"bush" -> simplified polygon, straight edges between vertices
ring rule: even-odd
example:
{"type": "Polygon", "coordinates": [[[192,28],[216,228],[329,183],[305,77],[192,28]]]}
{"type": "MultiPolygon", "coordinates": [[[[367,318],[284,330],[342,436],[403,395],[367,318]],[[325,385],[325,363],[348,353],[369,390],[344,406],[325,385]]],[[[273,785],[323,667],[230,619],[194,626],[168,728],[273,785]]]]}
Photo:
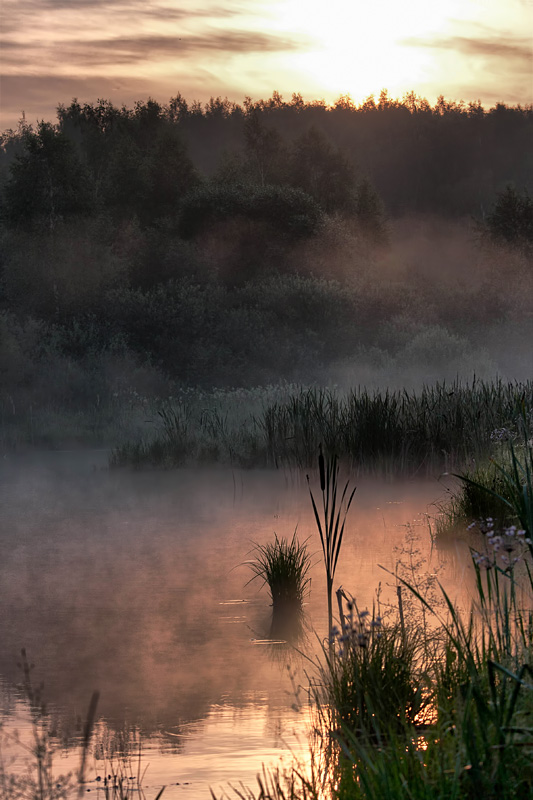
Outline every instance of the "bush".
{"type": "Polygon", "coordinates": [[[290,240],[312,235],[318,230],[322,219],[322,213],[319,206],[311,197],[301,190],[279,186],[224,185],[206,184],[189,194],[183,201],[179,224],[180,233],[185,238],[195,238],[207,232],[215,224],[239,218],[258,223],[266,223],[274,229],[277,235],[282,235],[290,240]]]}
{"type": "Polygon", "coordinates": [[[499,193],[492,210],[487,219],[487,225],[490,236],[495,240],[506,242],[519,247],[533,247],[533,200],[526,190],[523,194],[519,193],[509,184],[505,190],[499,193]]]}

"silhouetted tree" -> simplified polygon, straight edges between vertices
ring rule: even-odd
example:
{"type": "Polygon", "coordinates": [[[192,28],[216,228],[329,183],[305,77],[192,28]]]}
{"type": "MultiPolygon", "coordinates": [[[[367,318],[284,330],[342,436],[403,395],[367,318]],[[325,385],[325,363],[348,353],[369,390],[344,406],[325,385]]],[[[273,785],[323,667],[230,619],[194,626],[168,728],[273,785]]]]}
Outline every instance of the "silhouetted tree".
{"type": "Polygon", "coordinates": [[[131,216],[143,210],[146,206],[150,192],[150,188],[148,172],[141,150],[131,136],[126,133],[118,136],[115,140],[107,165],[105,180],[104,198],[106,206],[110,207],[119,216],[131,216]]]}
{"type": "Polygon", "coordinates": [[[380,197],[372,185],[368,178],[363,178],[358,186],[356,204],[356,213],[358,221],[364,233],[369,237],[376,241],[383,241],[387,238],[384,205],[380,197]]]}
{"type": "Polygon", "coordinates": [[[201,186],[184,198],[182,205],[179,229],[183,238],[194,238],[209,230],[213,225],[236,218],[268,224],[278,234],[292,238],[311,235],[317,231],[322,219],[320,207],[312,198],[301,190],[288,187],[272,186],[261,187],[249,185],[245,186],[207,184],[201,186]]]}
{"type": "Polygon", "coordinates": [[[160,219],[165,216],[175,216],[179,210],[179,204],[184,195],[197,185],[199,178],[178,130],[174,127],[166,125],[159,129],[144,159],[144,170],[146,181],[146,207],[141,213],[141,217],[150,220],[160,219]]]}
{"type": "Polygon", "coordinates": [[[94,194],[89,172],[81,162],[71,141],[50,123],[40,122],[36,132],[28,128],[24,134],[24,152],[16,156],[10,168],[10,176],[5,186],[3,215],[8,225],[26,227],[38,224],[53,228],[58,221],[69,216],[91,212],[94,207],[94,194]]]}
{"type": "Polygon", "coordinates": [[[245,150],[247,158],[248,172],[253,181],[258,183],[262,186],[278,182],[281,176],[281,169],[280,164],[285,150],[282,138],[276,129],[267,127],[261,120],[259,113],[255,110],[251,110],[247,116],[244,123],[245,150]]]}
{"type": "Polygon", "coordinates": [[[311,196],[327,213],[338,212],[351,213],[355,207],[355,172],[352,162],[338,149],[333,147],[319,129],[312,127],[296,141],[291,151],[289,178],[291,185],[301,189],[311,196]]]}
{"type": "Polygon", "coordinates": [[[492,210],[487,219],[487,227],[492,238],[497,241],[502,241],[520,247],[531,247],[533,243],[533,201],[526,190],[523,194],[518,193],[513,186],[508,185],[505,190],[499,193],[492,210]]]}

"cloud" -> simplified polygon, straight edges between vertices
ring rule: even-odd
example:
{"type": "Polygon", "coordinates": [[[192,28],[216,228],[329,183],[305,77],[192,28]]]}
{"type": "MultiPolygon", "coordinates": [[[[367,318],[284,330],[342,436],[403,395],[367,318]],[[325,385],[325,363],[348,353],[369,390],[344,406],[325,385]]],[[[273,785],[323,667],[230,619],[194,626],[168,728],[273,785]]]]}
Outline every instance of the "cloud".
{"type": "MultiPolygon", "coordinates": [[[[3,32],[16,30],[23,21],[31,24],[46,14],[60,20],[81,14],[106,12],[101,22],[106,24],[111,14],[138,21],[143,18],[170,21],[199,18],[224,19],[243,15],[242,4],[229,2],[224,5],[204,3],[200,6],[193,0],[184,0],[179,7],[156,0],[149,2],[145,0],[4,0],[3,17],[3,32]]],[[[250,4],[245,13],[249,16],[255,16],[254,6],[250,4]]]]}
{"type": "Polygon", "coordinates": [[[124,91],[128,94],[146,95],[149,91],[150,82],[136,79],[129,79],[125,81],[102,78],[98,76],[91,78],[72,78],[43,73],[39,75],[15,75],[2,77],[2,113],[10,120],[6,123],[10,125],[19,118],[23,110],[31,110],[28,121],[33,122],[41,118],[51,119],[56,115],[49,112],[56,107],[59,101],[69,102],[73,96],[104,97],[112,93],[116,94],[124,91]]]}
{"type": "Polygon", "coordinates": [[[240,86],[231,84],[219,75],[220,70],[208,70],[200,67],[192,73],[185,69],[182,74],[169,76],[164,80],[155,81],[151,78],[130,76],[111,78],[98,75],[89,77],[73,76],[66,77],[43,71],[38,75],[15,75],[2,77],[2,99],[0,121],[0,131],[10,128],[15,128],[24,110],[28,122],[35,123],[39,120],[55,121],[58,102],[68,106],[73,98],[78,98],[82,103],[95,101],[100,98],[109,100],[119,107],[123,104],[131,108],[136,101],[152,98],[165,104],[179,92],[190,100],[197,99],[205,103],[211,96],[226,96],[241,102],[246,93],[240,86]]]}
{"type": "MultiPolygon", "coordinates": [[[[311,40],[301,37],[287,37],[259,32],[234,30],[222,31],[217,30],[196,35],[148,35],[113,37],[96,40],[74,40],[62,42],[60,47],[61,59],[71,64],[73,73],[90,67],[119,66],[139,64],[149,60],[151,64],[161,61],[208,53],[210,58],[224,57],[236,54],[291,52],[308,49],[311,40]]],[[[28,46],[6,41],[3,56],[4,70],[7,66],[23,68],[28,62],[28,46]]],[[[58,47],[44,44],[35,49],[40,63],[53,64],[57,57],[58,47]]]]}
{"type": "Polygon", "coordinates": [[[161,59],[205,52],[223,54],[292,51],[307,48],[308,41],[257,32],[237,31],[218,31],[200,35],[179,36],[147,35],[143,36],[121,37],[90,41],[80,47],[76,42],[72,42],[73,54],[79,61],[88,60],[94,63],[133,63],[149,59],[161,59]]]}
{"type": "Polygon", "coordinates": [[[228,2],[225,6],[205,3],[200,8],[194,0],[184,0],[178,9],[174,5],[163,2],[140,0],[4,0],[4,4],[11,14],[35,14],[44,11],[67,11],[76,12],[104,8],[108,11],[113,8],[127,13],[144,13],[149,17],[167,15],[172,18],[191,17],[212,17],[236,15],[242,13],[242,7],[235,3],[228,2]]]}
{"type": "Polygon", "coordinates": [[[402,40],[402,44],[411,47],[418,47],[454,51],[473,58],[481,57],[488,59],[503,59],[508,63],[513,61],[513,70],[520,66],[531,71],[533,54],[530,39],[525,37],[499,36],[465,36],[457,35],[449,37],[429,39],[423,39],[411,37],[402,40]]]}

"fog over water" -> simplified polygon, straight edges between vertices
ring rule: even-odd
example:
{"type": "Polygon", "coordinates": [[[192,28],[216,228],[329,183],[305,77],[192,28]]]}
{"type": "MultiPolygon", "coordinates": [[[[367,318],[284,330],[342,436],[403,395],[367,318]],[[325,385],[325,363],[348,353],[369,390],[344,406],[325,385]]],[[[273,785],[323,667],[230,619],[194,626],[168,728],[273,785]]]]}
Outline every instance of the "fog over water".
{"type": "MultiPolygon", "coordinates": [[[[294,713],[295,685],[305,684],[309,663],[288,645],[271,643],[271,611],[267,590],[256,581],[250,584],[251,571],[245,563],[255,542],[265,543],[277,536],[291,537],[296,528],[315,556],[303,630],[296,647],[314,658],[327,628],[324,570],[306,482],[299,473],[212,469],[146,473],[106,470],[106,452],[87,453],[54,453],[4,457],[0,469],[0,505],[2,517],[0,583],[3,609],[0,621],[1,718],[7,730],[24,724],[24,704],[17,688],[21,678],[17,663],[22,647],[35,667],[34,679],[45,684],[45,697],[63,735],[76,742],[76,719],[84,716],[92,691],[100,690],[99,725],[116,732],[132,725],[146,741],[151,781],[192,781],[188,797],[205,796],[207,782],[252,778],[262,764],[284,753],[296,726],[300,751],[305,752],[306,709],[294,713]]],[[[390,482],[360,480],[347,526],[335,584],[354,594],[361,608],[372,606],[379,581],[383,585],[382,599],[389,602],[394,596],[393,578],[378,567],[394,570],[398,560],[431,559],[419,572],[436,573],[455,596],[468,582],[463,546],[432,550],[425,513],[437,513],[432,503],[445,493],[438,480],[390,482]]]]}

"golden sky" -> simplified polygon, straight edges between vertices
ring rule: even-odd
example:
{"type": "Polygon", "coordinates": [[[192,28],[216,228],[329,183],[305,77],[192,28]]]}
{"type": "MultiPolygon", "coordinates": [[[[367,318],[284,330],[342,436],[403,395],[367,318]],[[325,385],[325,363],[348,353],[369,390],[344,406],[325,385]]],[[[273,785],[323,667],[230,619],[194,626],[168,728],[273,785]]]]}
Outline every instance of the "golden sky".
{"type": "Polygon", "coordinates": [[[383,0],[227,0],[35,0],[2,0],[1,53],[1,129],[15,126],[23,110],[29,122],[55,119],[55,107],[76,97],[82,102],[105,98],[122,105],[152,97],[165,103],[180,91],[189,101],[221,95],[241,103],[246,94],[257,100],[277,90],[288,100],[297,91],[307,100],[323,98],[328,103],[347,93],[357,102],[386,87],[394,98],[412,90],[433,102],[440,93],[453,100],[481,100],[486,106],[501,101],[511,104],[533,102],[533,0],[383,0]]]}

